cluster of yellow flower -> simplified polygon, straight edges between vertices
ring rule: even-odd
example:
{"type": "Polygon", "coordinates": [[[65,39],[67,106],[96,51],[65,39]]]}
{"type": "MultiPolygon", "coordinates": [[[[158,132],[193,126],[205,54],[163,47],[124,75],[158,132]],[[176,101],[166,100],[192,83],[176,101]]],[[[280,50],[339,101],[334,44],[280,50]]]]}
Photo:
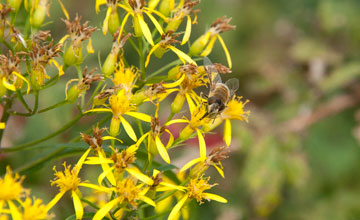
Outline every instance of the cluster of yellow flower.
{"type": "MultiPolygon", "coordinates": [[[[33,203],[21,185],[23,178],[13,175],[9,167],[4,178],[0,180],[0,220],[4,216],[11,215],[13,219],[48,219],[53,217],[47,213],[67,192],[71,192],[77,220],[84,218],[84,204],[91,204],[95,211],[89,211],[87,216],[97,220],[105,218],[113,219],[128,218],[134,215],[140,215],[138,211],[150,206],[155,207],[154,211],[163,215],[170,213],[168,219],[178,219],[182,209],[193,197],[201,204],[204,199],[227,203],[226,199],[214,194],[204,192],[217,184],[209,184],[210,177],[205,177],[205,171],[213,165],[223,178],[224,176],[221,160],[227,158],[227,148],[231,141],[231,119],[246,121],[249,113],[243,110],[246,102],[242,102],[240,97],[232,94],[223,104],[225,108],[209,115],[207,100],[196,93],[193,89],[210,84],[209,76],[218,72],[231,72],[228,68],[219,64],[197,66],[194,58],[209,55],[217,38],[224,49],[229,68],[231,68],[231,58],[220,33],[235,28],[229,24],[231,19],[222,17],[216,20],[206,32],[191,44],[188,54],[174,46],[177,42],[183,45],[189,41],[192,27],[197,21],[197,10],[192,9],[201,1],[181,0],[177,2],[172,0],[96,0],[96,13],[106,3],[107,9],[102,29],[103,33],[113,35],[113,46],[101,68],[102,73],[93,75],[94,70],[87,73],[86,67],[81,71],[83,41],[88,40],[87,52],[94,53],[90,36],[96,29],[80,22],[80,16],[71,22],[68,14],[62,2],[58,0],[65,15],[68,34],[57,44],[43,42],[51,35],[47,32],[35,32],[29,37],[24,37],[9,23],[12,28],[14,41],[19,49],[12,46],[8,56],[0,55],[1,77],[0,89],[1,95],[5,95],[8,90],[17,92],[22,97],[21,89],[23,80],[35,94],[46,87],[45,79],[49,77],[44,69],[47,64],[54,64],[59,70],[58,78],[70,66],[77,66],[80,78],[71,80],[66,85],[66,97],[63,102],[40,111],[28,109],[30,115],[53,109],[61,104],[72,104],[88,90],[92,82],[99,81],[98,86],[91,97],[92,107],[88,110],[89,105],[82,105],[82,116],[97,113],[107,113],[112,115],[109,129],[94,127],[92,136],[82,133],[82,140],[90,146],[72,168],[64,162],[64,171],[58,171],[54,168],[56,178],[50,184],[59,187],[59,193],[46,205],[42,205],[42,200],[34,199],[33,203]],[[179,172],[175,179],[171,179],[153,166],[153,159],[158,154],[167,164],[172,163],[168,150],[197,134],[199,142],[199,158],[190,160],[179,172]],[[150,83],[150,79],[156,73],[146,73],[152,54],[159,58],[171,50],[180,58],[169,66],[170,70],[165,81],[150,83]],[[218,147],[207,155],[204,135],[219,125],[225,120],[224,139],[227,146],[218,147]],[[79,174],[84,164],[89,165],[100,165],[102,171],[99,175],[96,184],[81,180],[79,174]],[[129,41],[139,55],[140,63],[138,67],[128,65],[123,47],[129,41]],[[164,124],[160,124],[159,111],[166,103],[162,101],[173,93],[177,93],[171,105],[171,112],[168,119],[164,124]],[[139,122],[140,137],[135,128],[129,121],[129,116],[142,121],[150,126],[150,131],[144,132],[139,122]],[[185,126],[176,141],[168,126],[182,122],[185,126]],[[29,56],[31,63],[29,72],[21,75],[20,61],[24,58],[20,56],[29,56]],[[150,101],[156,108],[154,114],[139,112],[138,106],[150,101]],[[131,146],[121,147],[115,143],[123,143],[120,135],[121,127],[132,141],[131,146]],[[64,46],[63,67],[53,59],[60,54],[64,46]],[[81,188],[89,188],[94,191],[91,197],[82,196],[81,188]],[[135,157],[140,150],[147,153],[147,159],[140,161],[135,157]],[[132,16],[133,30],[126,30],[126,23],[132,16]],[[178,31],[183,20],[186,20],[185,32],[178,31]],[[100,89],[106,81],[112,82],[112,86],[100,89]],[[180,112],[186,100],[189,111],[180,112]],[[151,21],[155,28],[151,30],[146,20],[151,21]],[[178,201],[174,208],[170,208],[175,197],[178,201]],[[70,46],[65,46],[66,38],[71,38],[70,46]],[[120,18],[119,11],[126,11],[124,17],[120,18]],[[132,38],[138,38],[138,46],[133,42],[132,38]],[[181,42],[175,39],[183,33],[181,42]],[[170,138],[164,143],[164,133],[170,138]],[[70,88],[70,82],[79,82],[70,88]],[[14,55],[11,51],[24,51],[14,55]],[[102,136],[106,130],[108,135],[102,136]]],[[[31,0],[31,7],[26,0],[24,6],[30,13],[30,26],[36,31],[43,22],[50,2],[46,0],[31,0]]],[[[17,14],[22,0],[9,0],[7,4],[1,4],[1,24],[9,12],[17,14]]],[[[183,218],[188,218],[187,214],[183,212],[183,218]]]]}

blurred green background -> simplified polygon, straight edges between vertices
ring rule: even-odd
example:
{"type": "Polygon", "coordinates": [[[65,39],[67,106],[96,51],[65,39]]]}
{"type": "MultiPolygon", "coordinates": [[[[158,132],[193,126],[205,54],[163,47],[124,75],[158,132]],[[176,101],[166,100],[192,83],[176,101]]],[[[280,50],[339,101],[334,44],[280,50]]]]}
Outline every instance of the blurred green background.
{"type": "MultiPolygon", "coordinates": [[[[356,0],[204,0],[200,3],[199,24],[193,27],[192,41],[202,34],[215,19],[224,15],[233,18],[231,23],[236,25],[236,30],[227,32],[222,35],[230,51],[233,62],[233,73],[228,76],[240,79],[240,90],[236,93],[251,101],[245,108],[251,111],[248,123],[233,121],[233,139],[230,158],[223,162],[226,179],[222,179],[214,170],[210,169],[211,181],[220,184],[212,189],[229,200],[228,205],[214,202],[204,204],[192,212],[192,219],[236,220],[241,219],[270,219],[345,220],[360,219],[360,150],[359,146],[360,134],[360,113],[359,109],[360,91],[360,1],[356,0]]],[[[15,145],[37,139],[59,128],[65,121],[69,121],[77,110],[70,105],[62,108],[27,119],[13,117],[10,122],[3,141],[4,145],[15,145]]],[[[3,154],[0,161],[2,171],[7,163],[19,169],[45,155],[51,155],[61,143],[65,143],[86,129],[98,119],[94,116],[78,122],[76,126],[46,143],[55,145],[53,149],[39,147],[22,154],[3,154]]],[[[50,167],[63,161],[52,155],[47,163],[27,169],[25,185],[33,189],[33,193],[47,201],[57,192],[46,181],[53,178],[50,167]]],[[[95,17],[95,1],[63,1],[72,18],[78,13],[93,26],[100,28],[105,15],[105,8],[95,17]]],[[[63,17],[56,0],[50,10],[52,23],[47,25],[57,41],[65,34],[65,24],[58,18],[63,17]]],[[[100,30],[92,35],[95,51],[101,50],[99,58],[103,62],[112,45],[110,35],[104,36],[100,30]]],[[[64,84],[59,83],[51,92],[41,95],[41,103],[55,103],[64,99],[64,84]]],[[[55,210],[58,219],[63,219],[73,212],[71,199],[61,201],[61,212],[55,210]]],[[[212,61],[226,64],[225,55],[218,42],[210,56],[212,61]]],[[[152,69],[163,65],[176,57],[171,55],[159,60],[152,57],[152,69]]],[[[87,66],[98,67],[98,55],[87,56],[87,66]]],[[[136,54],[129,47],[125,52],[132,64],[138,63],[136,54]]],[[[70,68],[63,79],[64,83],[68,80],[76,77],[76,69],[70,68]]],[[[62,154],[74,154],[78,151],[69,151],[62,154]]],[[[79,151],[87,146],[78,144],[79,151]]],[[[90,170],[88,178],[92,178],[90,170]]]]}

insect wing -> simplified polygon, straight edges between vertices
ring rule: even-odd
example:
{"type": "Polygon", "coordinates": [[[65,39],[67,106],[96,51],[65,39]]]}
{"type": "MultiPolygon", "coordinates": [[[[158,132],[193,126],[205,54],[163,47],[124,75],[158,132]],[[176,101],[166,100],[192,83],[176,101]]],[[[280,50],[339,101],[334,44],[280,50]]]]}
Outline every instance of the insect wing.
{"type": "Polygon", "coordinates": [[[203,64],[206,71],[208,75],[210,82],[211,85],[215,85],[217,83],[222,83],[220,75],[217,71],[214,65],[208,57],[204,57],[203,60],[203,64]]]}
{"type": "Polygon", "coordinates": [[[230,78],[232,79],[227,80],[225,84],[229,89],[230,90],[230,94],[232,97],[237,90],[238,90],[239,86],[239,80],[235,78],[230,78]]]}

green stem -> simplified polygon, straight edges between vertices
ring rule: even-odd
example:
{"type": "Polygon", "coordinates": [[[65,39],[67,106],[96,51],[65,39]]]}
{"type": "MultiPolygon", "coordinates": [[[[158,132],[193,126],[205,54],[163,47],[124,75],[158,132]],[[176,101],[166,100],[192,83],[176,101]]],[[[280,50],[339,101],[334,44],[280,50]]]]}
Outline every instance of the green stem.
{"type": "Polygon", "coordinates": [[[34,106],[32,113],[33,114],[35,114],[36,113],[38,109],[39,97],[39,92],[40,91],[36,90],[34,96],[35,97],[34,106]]]}
{"type": "Polygon", "coordinates": [[[60,101],[60,102],[46,108],[39,110],[38,113],[42,113],[53,109],[68,103],[67,100],[64,100],[60,101]]]}
{"type": "Polygon", "coordinates": [[[141,78],[142,79],[144,80],[146,76],[145,62],[145,58],[143,48],[143,42],[142,37],[138,37],[138,43],[140,52],[139,57],[139,64],[140,68],[141,78]]]}
{"type": "MultiPolygon", "coordinates": [[[[79,80],[82,80],[83,77],[82,74],[81,66],[80,65],[76,65],[77,72],[79,80]]],[[[85,95],[82,95],[81,97],[81,101],[80,105],[82,109],[83,108],[85,101],[85,95]]]]}
{"type": "Polygon", "coordinates": [[[92,94],[85,107],[86,110],[90,105],[95,96],[97,92],[103,84],[104,82],[105,81],[100,81],[92,94]]]}
{"type": "MultiPolygon", "coordinates": [[[[3,110],[3,114],[1,118],[1,122],[5,123],[5,125],[8,120],[10,115],[8,110],[11,108],[12,104],[12,99],[7,99],[6,98],[5,103],[3,110]]],[[[4,131],[4,129],[0,129],[0,143],[2,143],[2,138],[4,131]]],[[[1,144],[0,146],[0,151],[1,149],[1,144]]]]}
{"type": "Polygon", "coordinates": [[[58,130],[55,132],[51,134],[37,140],[24,144],[8,148],[2,149],[0,149],[0,152],[12,152],[21,150],[26,149],[32,146],[37,144],[48,140],[60,134],[75,124],[83,117],[83,113],[79,113],[74,119],[66,124],[58,130]]]}
{"type": "Polygon", "coordinates": [[[28,112],[32,112],[31,108],[30,108],[24,99],[23,95],[22,94],[18,89],[16,92],[17,96],[19,99],[19,100],[28,111],[28,112]]]}

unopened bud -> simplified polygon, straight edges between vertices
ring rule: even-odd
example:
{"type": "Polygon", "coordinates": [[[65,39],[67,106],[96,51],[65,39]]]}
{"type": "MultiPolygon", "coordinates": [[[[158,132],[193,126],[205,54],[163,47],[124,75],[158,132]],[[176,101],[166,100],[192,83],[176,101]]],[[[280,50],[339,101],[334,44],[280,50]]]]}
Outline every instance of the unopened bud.
{"type": "Polygon", "coordinates": [[[161,59],[159,58],[163,58],[162,57],[166,51],[166,48],[159,46],[161,47],[156,47],[158,48],[154,51],[154,55],[158,58],[161,59]]]}
{"type": "Polygon", "coordinates": [[[202,175],[209,167],[209,165],[205,162],[201,162],[197,164],[190,170],[189,177],[192,178],[196,178],[202,175]]]}
{"type": "Polygon", "coordinates": [[[174,114],[178,113],[181,110],[183,105],[185,101],[185,95],[178,93],[173,102],[171,105],[171,112],[174,114]]]}
{"type": "Polygon", "coordinates": [[[170,20],[165,30],[165,32],[171,31],[176,32],[182,22],[182,19],[174,19],[170,20]]]}
{"type": "Polygon", "coordinates": [[[45,73],[41,70],[31,70],[30,77],[30,79],[31,87],[36,90],[40,89],[43,85],[45,80],[45,73]]]}
{"type": "Polygon", "coordinates": [[[144,101],[147,97],[145,94],[146,93],[142,90],[138,92],[132,96],[130,102],[133,104],[137,105],[137,106],[143,103],[144,101]]]}
{"type": "Polygon", "coordinates": [[[166,17],[168,17],[169,16],[171,11],[174,7],[174,0],[165,0],[161,1],[159,8],[159,11],[166,17]]]}

